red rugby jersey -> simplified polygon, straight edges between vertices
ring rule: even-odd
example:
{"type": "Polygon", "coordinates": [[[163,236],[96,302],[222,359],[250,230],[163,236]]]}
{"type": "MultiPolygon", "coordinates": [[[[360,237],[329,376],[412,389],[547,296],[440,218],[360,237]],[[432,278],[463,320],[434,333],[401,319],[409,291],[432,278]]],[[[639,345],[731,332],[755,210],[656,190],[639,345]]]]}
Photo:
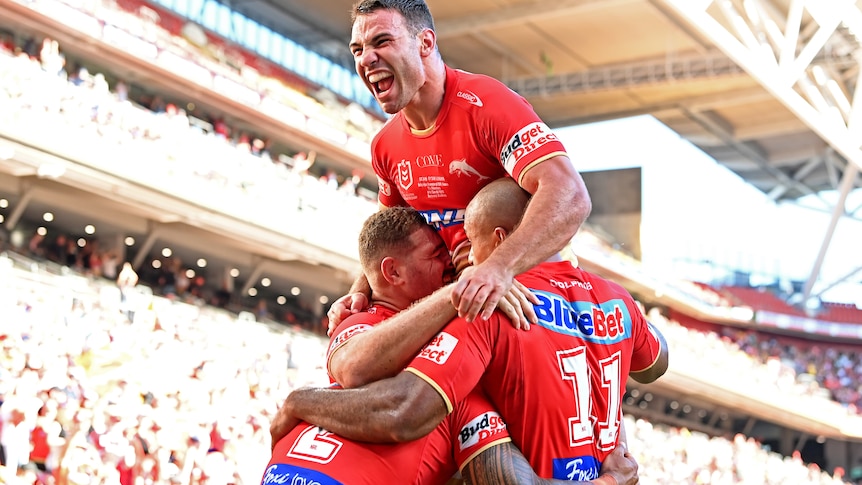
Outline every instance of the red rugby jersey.
{"type": "MultiPolygon", "coordinates": [[[[379,202],[386,206],[409,205],[420,211],[441,234],[450,250],[454,253],[460,244],[469,244],[463,230],[464,209],[477,192],[489,182],[508,175],[520,183],[524,173],[534,165],[558,155],[566,155],[564,147],[557,137],[541,120],[527,101],[502,83],[490,77],[447,68],[444,101],[434,127],[422,132],[412,131],[401,112],[390,119],[372,141],[372,165],[379,180],[379,202]]],[[[467,255],[459,249],[458,254],[467,255]]]]}
{"type": "Polygon", "coordinates": [[[541,303],[535,307],[540,322],[528,331],[515,330],[507,318],[498,312],[488,321],[477,320],[471,323],[458,318],[449,324],[411,363],[408,370],[435,384],[449,405],[456,406],[478,383],[505,419],[513,441],[521,448],[535,470],[542,477],[585,481],[598,477],[601,463],[618,442],[622,398],[628,372],[646,370],[659,356],[660,344],[631,296],[621,286],[572,266],[568,261],[542,264],[516,278],[537,295],[541,303]]]}

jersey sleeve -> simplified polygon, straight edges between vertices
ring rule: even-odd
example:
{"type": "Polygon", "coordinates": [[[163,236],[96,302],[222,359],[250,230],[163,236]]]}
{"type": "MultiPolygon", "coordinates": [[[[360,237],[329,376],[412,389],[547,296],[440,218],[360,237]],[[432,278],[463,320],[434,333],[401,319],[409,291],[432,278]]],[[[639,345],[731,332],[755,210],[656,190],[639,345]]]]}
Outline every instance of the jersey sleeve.
{"type": "Polygon", "coordinates": [[[633,344],[632,351],[631,372],[641,372],[647,370],[655,363],[659,356],[661,351],[661,342],[653,329],[649,324],[635,303],[632,300],[629,307],[635,310],[631,312],[633,323],[632,328],[633,344]]]}
{"type": "Polygon", "coordinates": [[[476,387],[489,364],[492,354],[492,347],[489,328],[492,324],[499,325],[496,321],[499,317],[496,315],[487,321],[475,321],[470,323],[461,318],[457,318],[447,326],[424,347],[405,370],[415,374],[436,389],[446,403],[447,410],[450,414],[457,403],[461,402],[476,387]]]}
{"type": "Polygon", "coordinates": [[[481,110],[482,118],[476,122],[484,127],[484,131],[487,135],[488,150],[496,156],[508,174],[521,184],[523,175],[534,166],[556,156],[567,156],[564,146],[557,136],[540,118],[526,99],[507,88],[503,87],[494,93],[492,106],[499,107],[494,110],[481,110]]]}
{"type": "Polygon", "coordinates": [[[485,396],[481,389],[476,388],[467,397],[456,406],[454,412],[446,419],[451,419],[452,443],[455,462],[459,470],[463,469],[471,460],[489,448],[511,441],[506,424],[504,420],[485,396]]]}
{"type": "Polygon", "coordinates": [[[333,332],[326,354],[326,367],[330,380],[334,381],[331,368],[331,358],[333,354],[345,344],[348,340],[357,335],[369,330],[374,327],[359,316],[363,314],[352,315],[341,322],[333,332]]]}

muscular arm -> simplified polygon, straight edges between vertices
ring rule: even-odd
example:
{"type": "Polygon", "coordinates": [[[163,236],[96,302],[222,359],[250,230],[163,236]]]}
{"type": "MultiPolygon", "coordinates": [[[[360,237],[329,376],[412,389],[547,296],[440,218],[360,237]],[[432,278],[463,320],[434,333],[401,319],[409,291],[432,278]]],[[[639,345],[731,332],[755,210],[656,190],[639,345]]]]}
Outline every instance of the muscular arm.
{"type": "Polygon", "coordinates": [[[546,260],[566,246],[591,211],[591,202],[584,182],[567,157],[557,156],[535,166],[523,174],[520,185],[533,195],[519,225],[493,252],[487,259],[476,266],[466,268],[452,294],[453,304],[457,307],[459,316],[472,320],[478,315],[488,319],[500,300],[512,286],[515,276],[546,260]]]}
{"type": "Polygon", "coordinates": [[[591,202],[582,178],[567,157],[557,156],[535,166],[527,171],[519,182],[522,187],[533,195],[521,222],[515,231],[494,251],[486,262],[509,268],[512,275],[517,275],[531,268],[564,248],[574,236],[591,211],[591,202]]]}
{"type": "Polygon", "coordinates": [[[657,338],[660,344],[660,348],[659,355],[651,366],[641,371],[635,372],[630,372],[630,376],[637,382],[646,384],[651,383],[658,379],[667,371],[669,364],[669,353],[667,343],[663,335],[657,327],[647,322],[649,329],[657,338]]]}
{"type": "Polygon", "coordinates": [[[309,388],[299,389],[290,394],[284,404],[284,411],[296,418],[324,428],[349,439],[368,442],[385,443],[410,441],[424,436],[430,432],[444,419],[448,412],[446,403],[432,386],[410,372],[401,372],[397,376],[354,389],[309,388]]]}
{"type": "Polygon", "coordinates": [[[614,460],[606,460],[606,464],[613,466],[613,474],[609,473],[608,465],[603,465],[602,474],[599,478],[589,482],[539,478],[535,473],[527,460],[511,441],[488,449],[470,461],[462,471],[462,475],[470,485],[542,485],[585,484],[620,484],[637,483],[637,465],[633,458],[627,456],[623,458],[624,450],[614,450],[614,460]]]}
{"type": "Polygon", "coordinates": [[[457,315],[449,297],[450,287],[444,287],[418,303],[377,325],[372,329],[351,338],[341,347],[335,350],[329,359],[329,371],[336,381],[346,388],[358,387],[371,382],[396,375],[410,362],[418,351],[447,323],[457,315]]]}

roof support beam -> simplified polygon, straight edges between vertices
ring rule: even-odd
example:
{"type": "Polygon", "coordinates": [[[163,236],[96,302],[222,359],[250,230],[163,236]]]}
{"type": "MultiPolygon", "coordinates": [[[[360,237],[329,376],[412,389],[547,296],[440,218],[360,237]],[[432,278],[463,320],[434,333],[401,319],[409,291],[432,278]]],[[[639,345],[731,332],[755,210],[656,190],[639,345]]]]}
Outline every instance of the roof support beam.
{"type": "Polygon", "coordinates": [[[818,298],[823,294],[829,290],[848,280],[854,276],[858,273],[862,272],[862,265],[849,272],[843,276],[837,279],[825,286],[819,289],[817,293],[812,296],[818,298]]]}
{"type": "Polygon", "coordinates": [[[254,287],[264,270],[264,259],[256,255],[252,255],[252,269],[249,275],[246,279],[240,291],[240,295],[245,296],[252,287],[254,287]]]}
{"type": "Polygon", "coordinates": [[[147,222],[148,227],[148,231],[145,239],[139,247],[138,246],[137,252],[132,260],[132,265],[134,269],[139,271],[145,259],[162,232],[163,228],[160,223],[151,220],[147,222]]]}
{"type": "Polygon", "coordinates": [[[718,51],[713,51],[705,55],[670,56],[644,62],[598,67],[584,71],[548,76],[540,76],[506,80],[506,84],[521,95],[526,97],[581,93],[604,90],[668,84],[683,80],[712,79],[743,75],[744,71],[724,54],[718,51]]]}
{"type": "Polygon", "coordinates": [[[760,150],[750,144],[741,142],[735,139],[732,133],[730,126],[723,120],[713,113],[700,113],[686,112],[689,117],[717,136],[729,146],[748,159],[756,163],[762,170],[771,175],[782,184],[794,187],[806,194],[814,195],[814,191],[808,187],[792,178],[780,170],[771,165],[765,154],[760,150]]]}
{"type": "MultiPolygon", "coordinates": [[[[841,45],[851,45],[854,50],[852,58],[841,58],[859,64],[862,60],[862,49],[857,38],[849,40],[838,29],[841,24],[856,35],[862,31],[862,12],[853,0],[837,0],[826,2],[819,0],[792,0],[787,12],[779,12],[773,7],[769,13],[771,21],[782,20],[783,41],[773,44],[767,36],[757,37],[752,29],[758,22],[752,18],[752,12],[763,12],[772,5],[768,2],[755,9],[747,8],[738,12],[730,1],[700,0],[657,0],[668,6],[705,36],[747,72],[848,162],[839,189],[839,201],[834,207],[831,220],[810,275],[803,291],[803,298],[808,299],[819,274],[837,224],[844,212],[847,195],[855,183],[856,175],[862,167],[862,137],[858,136],[860,128],[860,90],[858,83],[851,99],[846,99],[842,110],[842,103],[835,102],[835,96],[844,96],[849,91],[841,78],[836,78],[813,60],[833,38],[841,45]],[[806,12],[814,20],[803,26],[806,12]],[[809,29],[813,29],[813,35],[799,35],[809,29]],[[733,32],[724,25],[732,25],[733,32]]],[[[745,0],[745,4],[759,4],[762,0],[745,0]]]]}
{"type": "MultiPolygon", "coordinates": [[[[755,45],[734,35],[707,10],[715,1],[660,0],[688,21],[762,85],[826,142],[858,168],[862,167],[862,144],[859,137],[854,138],[846,123],[838,123],[833,109],[822,111],[793,89],[815,56],[842,21],[856,32],[862,32],[862,12],[851,2],[844,0],[825,2],[814,0],[795,0],[790,9],[790,17],[785,24],[785,44],[777,57],[785,59],[784,66],[776,61],[775,53],[771,44],[759,42],[755,45]],[[800,32],[794,24],[800,2],[820,27],[816,33],[801,47],[792,38],[800,32]]],[[[748,26],[744,13],[733,10],[731,5],[724,9],[725,20],[741,31],[748,26]]],[[[850,105],[855,107],[859,101],[854,99],[850,105]]],[[[718,2],[722,5],[729,5],[724,2],[718,2]]],[[[828,84],[828,78],[822,84],[828,84]]]]}
{"type": "MultiPolygon", "coordinates": [[[[795,172],[792,178],[797,181],[801,181],[811,173],[816,168],[825,162],[824,156],[814,157],[810,158],[808,162],[795,172]]],[[[767,194],[772,201],[776,201],[789,190],[789,186],[783,184],[777,186],[767,194]]]]}
{"type": "Polygon", "coordinates": [[[839,220],[843,214],[848,194],[855,185],[859,169],[856,165],[848,164],[843,175],[839,189],[839,198],[836,204],[822,243],[810,275],[803,289],[803,301],[807,301],[811,294],[813,287],[819,276],[821,268],[839,220]]]}
{"type": "Polygon", "coordinates": [[[20,184],[21,190],[20,189],[21,195],[14,208],[6,219],[5,223],[6,229],[10,231],[14,230],[33,198],[34,194],[34,183],[29,179],[23,179],[20,184]]]}

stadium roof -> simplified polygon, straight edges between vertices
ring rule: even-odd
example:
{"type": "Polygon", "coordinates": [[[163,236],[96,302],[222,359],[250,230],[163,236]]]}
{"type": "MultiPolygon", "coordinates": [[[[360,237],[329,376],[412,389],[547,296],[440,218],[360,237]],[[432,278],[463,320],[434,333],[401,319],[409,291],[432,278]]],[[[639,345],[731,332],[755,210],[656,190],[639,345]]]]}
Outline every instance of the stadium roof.
{"type": "MultiPolygon", "coordinates": [[[[857,174],[862,165],[862,92],[859,67],[862,56],[862,0],[470,0],[428,0],[435,19],[440,48],[446,62],[456,67],[497,77],[528,98],[548,124],[557,127],[644,114],[652,115],[777,202],[813,195],[833,217],[805,293],[810,295],[835,225],[842,216],[861,218],[862,208],[844,208],[846,195],[859,185],[857,174]],[[821,197],[829,189],[839,193],[837,204],[821,197]]],[[[231,7],[346,65],[353,64],[346,47],[349,40],[349,11],[353,0],[310,2],[302,0],[262,0],[230,3],[231,7]]]]}

